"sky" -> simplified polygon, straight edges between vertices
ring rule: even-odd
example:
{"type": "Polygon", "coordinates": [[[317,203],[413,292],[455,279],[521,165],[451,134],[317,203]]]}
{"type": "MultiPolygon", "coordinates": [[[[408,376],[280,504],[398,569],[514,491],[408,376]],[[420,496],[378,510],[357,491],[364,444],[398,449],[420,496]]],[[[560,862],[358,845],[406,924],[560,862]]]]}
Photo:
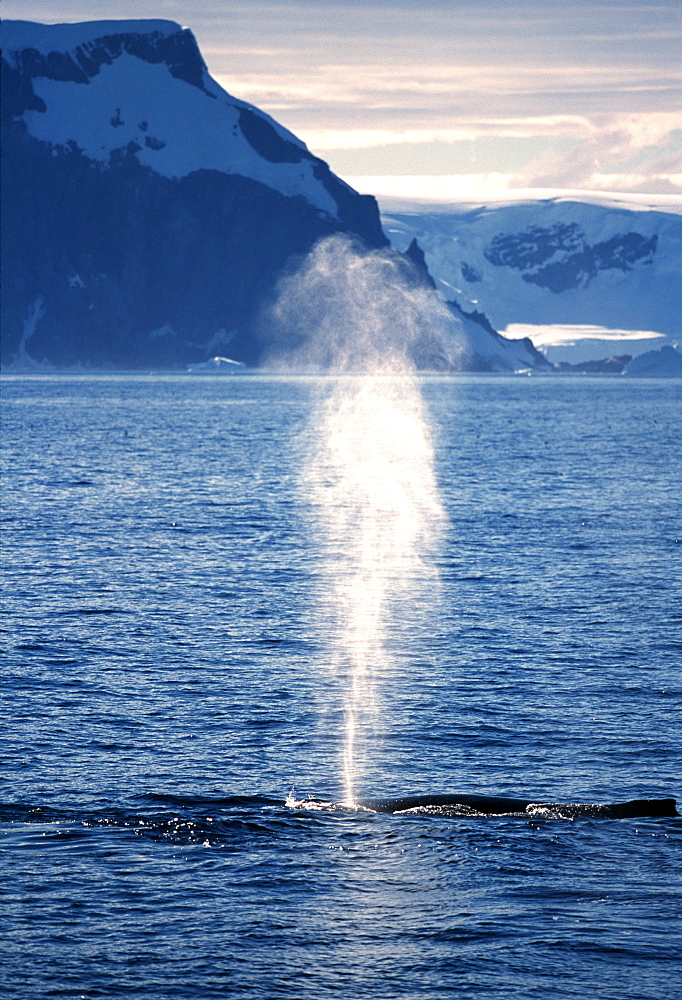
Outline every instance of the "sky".
{"type": "Polygon", "coordinates": [[[3,0],[3,17],[49,22],[126,18],[169,18],[193,30],[212,76],[232,95],[255,104],[297,135],[358,191],[375,194],[385,208],[416,201],[448,202],[552,196],[561,193],[593,193],[682,211],[682,0],[361,0],[155,0],[3,0]]]}

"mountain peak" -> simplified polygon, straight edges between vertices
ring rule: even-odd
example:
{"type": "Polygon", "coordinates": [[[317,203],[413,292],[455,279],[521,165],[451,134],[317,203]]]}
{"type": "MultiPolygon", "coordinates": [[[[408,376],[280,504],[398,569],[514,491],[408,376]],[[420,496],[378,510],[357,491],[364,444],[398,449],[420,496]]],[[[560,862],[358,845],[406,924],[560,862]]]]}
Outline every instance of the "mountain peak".
{"type": "Polygon", "coordinates": [[[91,161],[105,167],[133,156],[140,165],[168,178],[183,177],[198,169],[248,177],[290,197],[300,197],[332,218],[342,222],[352,189],[332,175],[325,163],[308,151],[304,143],[260,110],[229,95],[210,77],[192,32],[171,20],[119,20],[47,25],[23,21],[5,21],[0,26],[3,54],[3,111],[31,135],[56,150],[75,149],[91,161]]]}
{"type": "Polygon", "coordinates": [[[290,132],[258,108],[227,94],[209,74],[192,32],[169,20],[119,20],[54,25],[8,20],[1,23],[3,162],[3,359],[63,365],[180,367],[221,353],[252,363],[259,358],[258,314],[290,260],[306,254],[317,240],[334,232],[346,232],[372,247],[386,246],[375,199],[357,194],[290,132]]]}

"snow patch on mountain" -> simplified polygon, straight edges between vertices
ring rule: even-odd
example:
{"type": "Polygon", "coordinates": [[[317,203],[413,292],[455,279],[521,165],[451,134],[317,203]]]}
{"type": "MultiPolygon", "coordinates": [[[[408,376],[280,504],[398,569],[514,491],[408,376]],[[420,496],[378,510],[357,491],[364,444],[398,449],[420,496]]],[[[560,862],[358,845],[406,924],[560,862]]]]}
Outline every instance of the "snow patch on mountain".
{"type": "Polygon", "coordinates": [[[88,21],[80,24],[43,25],[19,21],[5,21],[0,27],[4,59],[21,79],[25,93],[20,115],[29,134],[56,147],[76,148],[93,161],[107,166],[115,158],[133,155],[139,163],[167,178],[183,177],[194,171],[208,169],[248,177],[289,197],[301,197],[332,218],[340,219],[340,202],[354,191],[331,173],[325,163],[310,153],[304,143],[258,109],[229,95],[210,77],[191,32],[172,21],[88,21]]]}
{"type": "Polygon", "coordinates": [[[270,162],[258,153],[246,137],[240,123],[246,111],[224,95],[223,99],[207,100],[206,94],[182,80],[160,73],[156,67],[124,52],[87,84],[38,78],[33,89],[46,106],[46,111],[26,111],[24,120],[30,134],[55,146],[66,146],[73,142],[88,159],[107,165],[115,155],[134,154],[139,163],[168,178],[183,177],[196,170],[210,169],[251,178],[292,197],[300,196],[333,217],[338,213],[336,202],[314,176],[314,163],[302,155],[296,162],[270,162]]]}

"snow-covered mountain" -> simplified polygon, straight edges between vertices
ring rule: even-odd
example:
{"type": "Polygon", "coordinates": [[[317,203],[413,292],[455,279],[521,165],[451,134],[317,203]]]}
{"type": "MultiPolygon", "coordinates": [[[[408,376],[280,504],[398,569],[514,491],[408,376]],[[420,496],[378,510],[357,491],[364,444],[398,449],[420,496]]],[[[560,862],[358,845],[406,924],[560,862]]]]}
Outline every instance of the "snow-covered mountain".
{"type": "Polygon", "coordinates": [[[415,237],[442,298],[456,302],[465,312],[481,311],[502,334],[512,325],[581,327],[623,331],[623,343],[602,345],[610,353],[634,353],[625,341],[629,331],[647,331],[674,337],[682,335],[682,215],[555,199],[537,202],[383,215],[384,228],[394,247],[403,252],[415,237]]]}
{"type": "MultiPolygon", "coordinates": [[[[2,22],[3,234],[2,358],[4,364],[170,368],[203,363],[217,356],[255,365],[268,350],[268,333],[260,318],[280,279],[321,238],[337,231],[357,236],[367,249],[388,247],[374,198],[359,195],[340,179],[296,137],[258,109],[227,94],[211,79],[191,32],[168,20],[44,24],[22,21],[2,22]]],[[[473,309],[469,317],[453,307],[451,330],[459,366],[479,370],[517,370],[546,364],[529,341],[506,341],[473,309]]],[[[412,280],[431,282],[416,249],[412,280]]]]}
{"type": "Polygon", "coordinates": [[[211,79],[191,32],[170,21],[110,21],[49,25],[7,20],[2,24],[3,224],[3,362],[175,367],[224,353],[251,364],[257,361],[262,347],[257,334],[257,314],[292,256],[306,253],[318,238],[338,231],[356,234],[369,248],[386,246],[375,200],[352,190],[299,140],[261,111],[228,95],[211,79]]]}

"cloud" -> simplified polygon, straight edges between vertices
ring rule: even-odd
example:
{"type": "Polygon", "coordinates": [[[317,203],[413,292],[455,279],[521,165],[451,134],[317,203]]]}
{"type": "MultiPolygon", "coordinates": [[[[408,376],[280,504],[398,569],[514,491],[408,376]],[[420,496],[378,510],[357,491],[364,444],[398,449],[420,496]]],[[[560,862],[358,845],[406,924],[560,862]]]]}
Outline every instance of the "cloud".
{"type": "Polygon", "coordinates": [[[335,150],[366,149],[408,143],[418,145],[434,143],[454,143],[494,136],[508,138],[532,138],[552,136],[580,136],[591,133],[593,127],[584,116],[555,115],[524,118],[496,119],[462,119],[456,127],[446,128],[405,128],[303,129],[298,134],[312,148],[321,152],[335,150]]]}
{"type": "Polygon", "coordinates": [[[310,127],[310,117],[326,128],[348,128],[348,107],[353,109],[352,127],[383,129],[394,126],[445,129],[482,119],[511,119],[576,118],[596,116],[679,113],[679,93],[682,86],[682,69],[663,73],[648,66],[606,66],[588,63],[530,64],[505,62],[470,65],[457,61],[452,64],[419,63],[387,65],[383,63],[315,63],[306,67],[306,57],[281,52],[279,60],[252,57],[250,67],[234,65],[226,72],[224,55],[217,59],[215,75],[225,89],[243,99],[256,103],[271,102],[295,115],[298,128],[310,127]]]}
{"type": "Polygon", "coordinates": [[[667,194],[682,196],[682,173],[656,174],[641,173],[637,174],[621,174],[613,173],[605,174],[593,173],[584,183],[595,190],[614,191],[627,191],[635,193],[667,194]]]}
{"type": "Polygon", "coordinates": [[[380,198],[417,199],[436,202],[455,202],[501,195],[509,191],[515,175],[491,172],[482,173],[439,175],[380,175],[346,176],[345,180],[360,193],[373,194],[380,198]]]}
{"type": "Polygon", "coordinates": [[[589,137],[566,153],[552,151],[543,153],[537,160],[528,164],[522,174],[514,180],[513,187],[565,187],[621,190],[626,191],[647,190],[662,193],[680,191],[679,181],[682,152],[677,134],[682,124],[682,117],[670,115],[617,117],[599,127],[599,121],[595,122],[589,137]],[[628,160],[634,168],[628,169],[628,160]]]}

